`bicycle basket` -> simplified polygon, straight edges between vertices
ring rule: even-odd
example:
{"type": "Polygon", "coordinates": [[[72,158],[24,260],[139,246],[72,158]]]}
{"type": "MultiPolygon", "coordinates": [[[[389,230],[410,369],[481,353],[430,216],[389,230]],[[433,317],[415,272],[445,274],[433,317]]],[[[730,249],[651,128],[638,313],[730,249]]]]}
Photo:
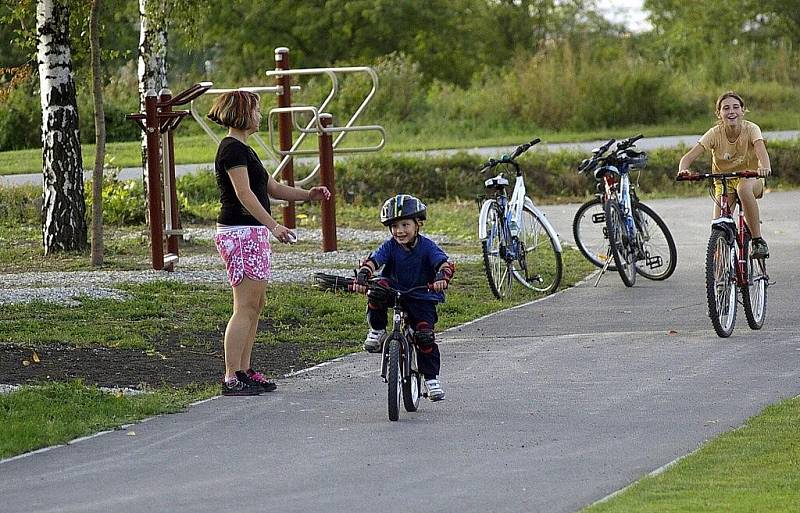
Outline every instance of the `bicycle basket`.
{"type": "Polygon", "coordinates": [[[313,283],[315,287],[321,290],[331,290],[348,291],[354,282],[354,278],[350,277],[345,277],[326,273],[318,272],[313,275],[313,283]]]}
{"type": "Polygon", "coordinates": [[[640,152],[633,150],[625,150],[625,157],[629,164],[630,168],[643,168],[646,166],[648,158],[647,154],[644,152],[640,152]]]}

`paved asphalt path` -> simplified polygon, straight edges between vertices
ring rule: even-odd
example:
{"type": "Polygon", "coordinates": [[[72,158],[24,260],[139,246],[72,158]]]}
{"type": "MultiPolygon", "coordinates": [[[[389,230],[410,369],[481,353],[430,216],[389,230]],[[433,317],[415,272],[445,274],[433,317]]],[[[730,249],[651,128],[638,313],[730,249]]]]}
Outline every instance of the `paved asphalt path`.
{"type": "MultiPolygon", "coordinates": [[[[649,150],[673,147],[683,145],[690,147],[699,139],[700,135],[651,137],[640,140],[636,146],[641,150],[649,150]]],[[[489,157],[497,157],[505,153],[511,153],[514,147],[478,147],[474,148],[452,149],[410,152],[411,155],[427,156],[465,152],[473,153],[489,157]]],[[[594,148],[601,146],[607,140],[569,143],[540,143],[534,147],[534,151],[548,151],[571,150],[589,153],[594,148]]],[[[27,184],[42,185],[42,173],[29,174],[11,175],[0,176],[0,185],[18,185],[27,184]]],[[[176,165],[176,176],[180,176],[193,173],[200,169],[213,169],[213,163],[203,163],[201,164],[186,164],[176,165]]],[[[800,131],[778,131],[764,132],[764,136],[768,141],[793,139],[800,136],[800,131]]],[[[121,180],[141,179],[143,171],[141,166],[130,168],[123,168],[116,177],[121,180]]],[[[315,158],[298,158],[297,161],[314,164],[319,160],[315,158]]],[[[91,180],[92,171],[88,170],[84,175],[84,181],[91,180]]],[[[348,155],[337,156],[337,159],[348,158],[348,155]]],[[[263,156],[265,152],[257,148],[259,154],[263,156]]],[[[276,165],[271,163],[266,168],[276,165]]]]}
{"type": "MultiPolygon", "coordinates": [[[[617,275],[607,274],[595,288],[593,280],[529,305],[502,312],[440,335],[447,400],[436,404],[424,401],[416,414],[402,412],[399,423],[386,420],[386,386],[379,379],[377,355],[357,354],[281,381],[278,392],[255,398],[220,398],[194,406],[184,413],[162,416],[120,430],[0,464],[0,510],[10,512],[282,512],[574,512],[694,450],[714,436],[735,428],[767,405],[800,394],[800,332],[796,302],[800,248],[797,218],[798,192],[769,193],[761,203],[771,252],[768,318],[762,332],[749,331],[741,311],[736,331],[729,340],[716,337],[705,312],[703,261],[711,202],[701,198],[649,202],[668,222],[678,243],[679,261],[675,274],[664,283],[639,279],[633,288],[625,288],[617,275]]],[[[566,241],[576,205],[545,208],[566,241]]]]}

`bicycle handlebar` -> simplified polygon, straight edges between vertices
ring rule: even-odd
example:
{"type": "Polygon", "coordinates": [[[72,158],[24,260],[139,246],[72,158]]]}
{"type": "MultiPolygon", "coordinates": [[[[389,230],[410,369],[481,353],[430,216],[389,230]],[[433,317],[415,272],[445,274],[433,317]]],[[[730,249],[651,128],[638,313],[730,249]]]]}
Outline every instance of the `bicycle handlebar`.
{"type": "Polygon", "coordinates": [[[676,176],[676,181],[698,181],[708,179],[717,179],[742,178],[752,178],[760,176],[758,172],[752,171],[736,171],[738,172],[720,173],[701,173],[676,176]]]}
{"type": "Polygon", "coordinates": [[[623,150],[629,148],[635,144],[639,140],[645,136],[643,134],[639,134],[626,139],[620,141],[617,145],[617,151],[623,150]]]}
{"type": "Polygon", "coordinates": [[[533,146],[541,142],[541,138],[536,138],[527,143],[525,143],[517,147],[514,151],[511,156],[505,155],[498,159],[491,158],[479,167],[479,173],[495,167],[500,164],[516,164],[515,159],[517,158],[533,146]]]}

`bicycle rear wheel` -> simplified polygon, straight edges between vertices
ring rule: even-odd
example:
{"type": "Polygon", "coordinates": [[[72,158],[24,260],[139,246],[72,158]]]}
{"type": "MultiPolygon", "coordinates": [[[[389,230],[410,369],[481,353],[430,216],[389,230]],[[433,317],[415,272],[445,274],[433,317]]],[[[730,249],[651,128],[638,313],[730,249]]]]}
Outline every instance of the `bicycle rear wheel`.
{"type": "Polygon", "coordinates": [[[482,243],[483,257],[484,266],[490,289],[496,298],[501,299],[508,294],[511,284],[511,276],[510,267],[505,258],[506,254],[506,249],[508,242],[505,237],[505,231],[503,227],[503,220],[499,207],[496,202],[492,200],[492,204],[488,211],[486,231],[487,237],[482,243]]]}
{"type": "Polygon", "coordinates": [[[750,238],[745,241],[744,251],[748,256],[748,285],[740,287],[745,314],[749,327],[754,330],[758,330],[762,328],[765,320],[767,303],[767,298],[768,276],[766,270],[766,264],[764,259],[754,259],[750,254],[750,238]]]}
{"type": "Polygon", "coordinates": [[[402,379],[400,363],[400,352],[401,342],[394,336],[385,342],[388,344],[388,361],[387,370],[388,392],[388,416],[390,421],[397,421],[399,418],[399,408],[402,392],[402,379]]]}
{"type": "Polygon", "coordinates": [[[604,208],[605,214],[607,231],[611,249],[611,253],[614,259],[615,264],[624,284],[628,287],[632,287],[635,283],[636,277],[635,253],[631,249],[631,242],[628,236],[624,218],[619,203],[612,198],[605,202],[604,208]]]}
{"type": "Polygon", "coordinates": [[[737,288],[735,284],[735,275],[736,257],[733,245],[728,242],[725,231],[714,229],[709,240],[706,261],[706,285],[708,308],[708,313],[715,331],[719,337],[726,338],[732,334],[735,326],[737,303],[737,288]]]}
{"type": "Polygon", "coordinates": [[[672,275],[676,267],[677,259],[676,247],[672,236],[666,224],[654,210],[645,204],[637,203],[634,207],[634,219],[636,223],[638,235],[638,241],[643,254],[637,255],[639,259],[636,268],[637,272],[646,278],[658,281],[667,279],[672,275]]]}
{"type": "MultiPolygon", "coordinates": [[[[603,202],[598,196],[580,206],[574,217],[572,226],[574,241],[580,252],[594,265],[602,268],[609,259],[614,259],[611,255],[607,232],[603,202]]],[[[616,267],[613,262],[608,266],[609,270],[617,271],[616,267]]]]}
{"type": "Polygon", "coordinates": [[[518,238],[517,258],[512,264],[512,272],[517,281],[529,289],[546,294],[551,293],[557,289],[560,283],[562,275],[562,261],[561,254],[558,250],[558,243],[545,228],[544,222],[537,213],[524,207],[521,217],[518,238]]]}

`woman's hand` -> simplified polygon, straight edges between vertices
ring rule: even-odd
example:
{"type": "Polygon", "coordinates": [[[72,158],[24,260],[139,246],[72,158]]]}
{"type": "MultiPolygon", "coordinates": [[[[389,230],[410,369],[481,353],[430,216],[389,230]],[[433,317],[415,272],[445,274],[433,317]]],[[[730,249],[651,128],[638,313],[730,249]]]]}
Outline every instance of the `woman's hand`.
{"type": "Polygon", "coordinates": [[[296,237],[294,233],[288,228],[280,224],[277,224],[270,230],[273,235],[279,242],[286,243],[292,243],[296,241],[296,237]]]}
{"type": "Polygon", "coordinates": [[[771,168],[767,168],[759,167],[757,171],[760,177],[766,177],[771,175],[771,168]]]}
{"type": "Polygon", "coordinates": [[[309,194],[309,200],[329,200],[331,194],[327,187],[323,186],[318,186],[312,188],[308,190],[309,194]]]}
{"type": "Polygon", "coordinates": [[[679,169],[677,176],[687,176],[693,173],[688,169],[681,169],[680,171],[679,169]]]}

